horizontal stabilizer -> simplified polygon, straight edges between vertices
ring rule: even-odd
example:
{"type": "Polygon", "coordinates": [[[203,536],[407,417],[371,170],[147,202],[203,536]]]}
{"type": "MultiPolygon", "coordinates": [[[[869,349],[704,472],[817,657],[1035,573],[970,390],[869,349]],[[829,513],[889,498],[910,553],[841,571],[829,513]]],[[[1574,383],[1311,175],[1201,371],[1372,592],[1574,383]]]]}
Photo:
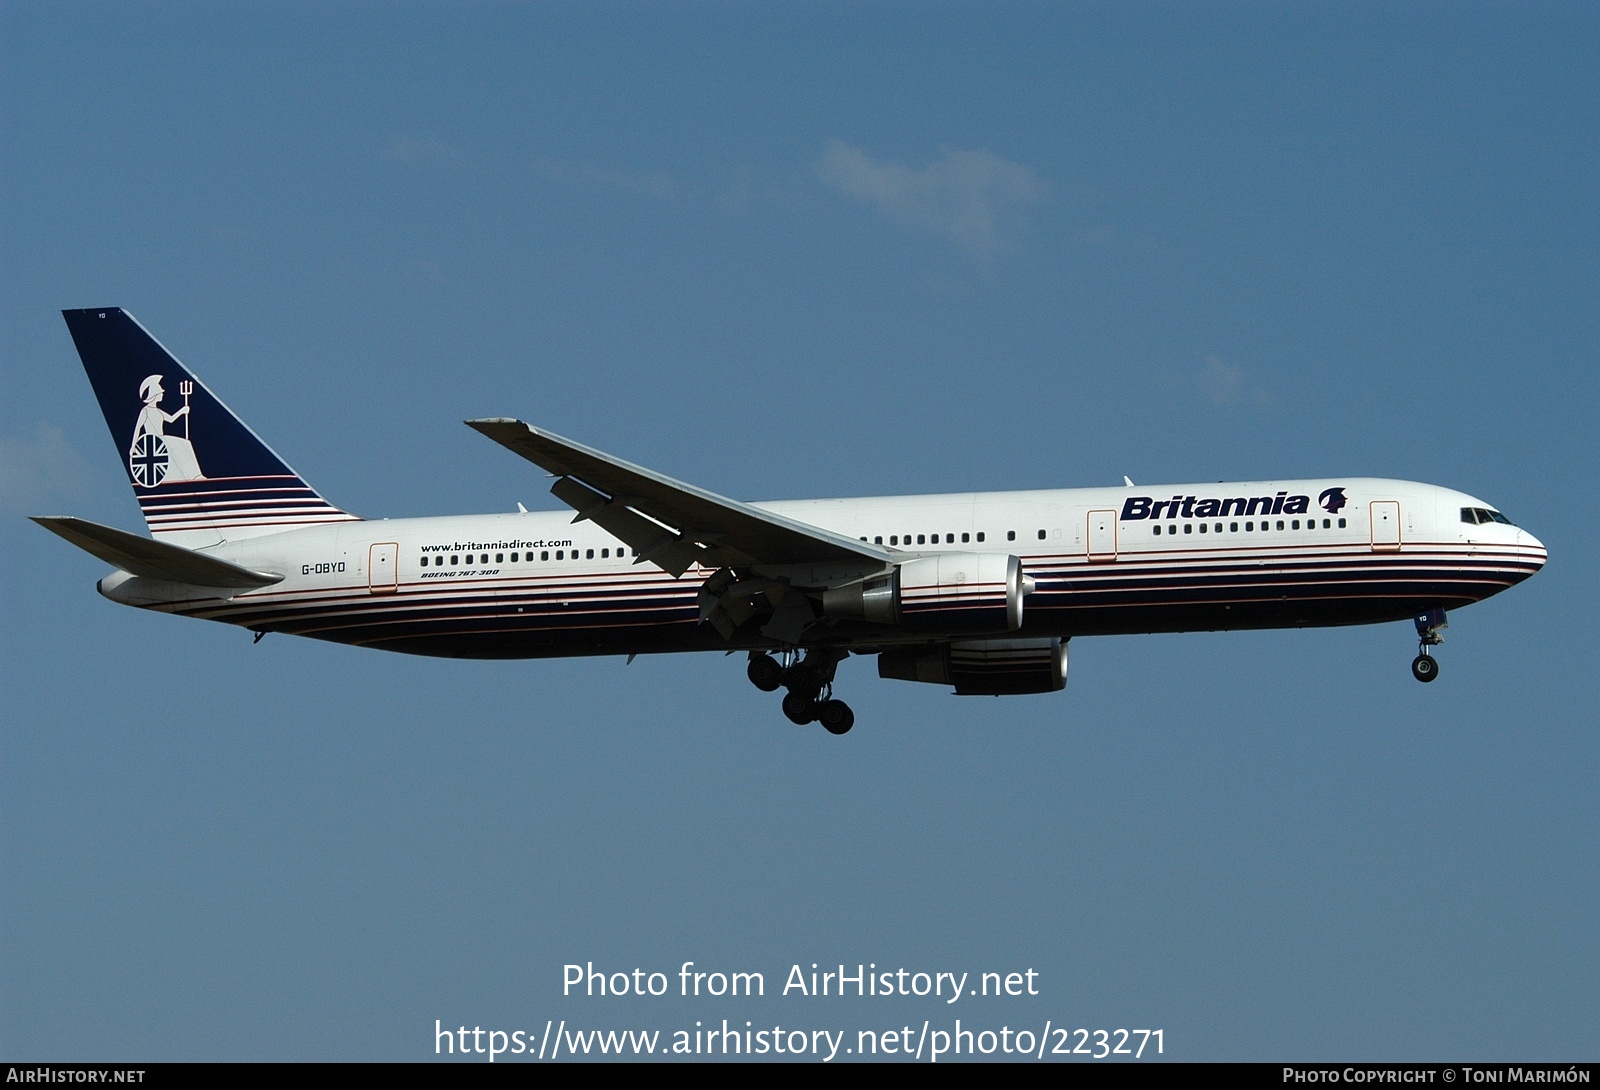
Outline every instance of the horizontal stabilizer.
{"type": "Polygon", "coordinates": [[[281,581],[285,576],[259,572],[169,543],[152,539],[70,516],[33,516],[33,521],[96,557],[136,576],[214,588],[261,588],[281,581]]]}

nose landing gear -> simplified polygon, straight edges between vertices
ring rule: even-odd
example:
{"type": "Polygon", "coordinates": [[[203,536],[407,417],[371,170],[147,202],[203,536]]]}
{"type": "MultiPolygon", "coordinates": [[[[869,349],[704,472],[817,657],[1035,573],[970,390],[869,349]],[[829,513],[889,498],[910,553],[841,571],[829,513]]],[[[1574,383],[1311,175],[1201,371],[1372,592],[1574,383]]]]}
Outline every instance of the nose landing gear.
{"type": "Polygon", "coordinates": [[[1435,608],[1417,615],[1414,620],[1419,640],[1419,653],[1412,663],[1412,675],[1420,682],[1431,682],[1437,678],[1439,671],[1438,662],[1431,656],[1429,648],[1442,644],[1444,637],[1438,633],[1449,625],[1443,608],[1435,608]]]}
{"type": "Polygon", "coordinates": [[[764,652],[751,651],[747,673],[752,683],[764,691],[774,691],[782,686],[788,690],[782,701],[782,713],[792,722],[802,725],[817,721],[832,734],[843,735],[854,726],[854,714],[846,703],[832,697],[832,685],[837,665],[848,653],[832,650],[814,650],[795,660],[792,652],[784,652],[785,665],[764,652]]]}

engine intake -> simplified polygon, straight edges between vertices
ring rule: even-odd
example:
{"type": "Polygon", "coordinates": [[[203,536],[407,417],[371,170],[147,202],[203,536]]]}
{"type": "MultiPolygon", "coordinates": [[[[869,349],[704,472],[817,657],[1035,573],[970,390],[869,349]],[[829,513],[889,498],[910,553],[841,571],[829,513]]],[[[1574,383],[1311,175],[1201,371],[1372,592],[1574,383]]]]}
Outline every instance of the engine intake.
{"type": "Polygon", "coordinates": [[[954,686],[957,695],[1015,695],[1061,691],[1065,686],[1068,669],[1068,642],[1059,638],[1040,639],[997,639],[953,641],[938,645],[892,649],[879,654],[879,677],[954,686]]]}

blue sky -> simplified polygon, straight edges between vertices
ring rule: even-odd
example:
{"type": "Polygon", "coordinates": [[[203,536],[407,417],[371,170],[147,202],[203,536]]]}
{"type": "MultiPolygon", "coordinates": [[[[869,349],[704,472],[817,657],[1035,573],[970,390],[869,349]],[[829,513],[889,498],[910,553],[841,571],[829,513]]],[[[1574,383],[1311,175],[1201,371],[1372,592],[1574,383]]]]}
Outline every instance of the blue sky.
{"type": "Polygon", "coordinates": [[[1593,1059],[1597,1048],[1596,570],[1587,497],[1596,468],[1600,14],[1572,5],[264,5],[0,5],[0,341],[9,395],[1,406],[0,1054],[25,1059],[431,1058],[434,1024],[683,1028],[698,1019],[863,1029],[910,1022],[1163,1028],[1167,1055],[1187,1059],[1593,1059]],[[1425,480],[1481,495],[1543,539],[1552,562],[1525,587],[1453,615],[1437,684],[1414,683],[1410,626],[1078,640],[1065,694],[987,701],[879,679],[865,659],[840,668],[859,726],[844,740],[794,727],[721,656],[488,663],[424,661],[180,621],[115,606],[93,593],[103,567],[22,518],[59,511],[135,529],[141,522],[58,311],[88,305],[126,306],[333,501],[372,518],[554,506],[541,475],[459,422],[512,414],[719,492],[748,499],[1348,474],[1425,480]],[[1041,995],[952,1009],[927,1000],[599,1000],[560,995],[564,963],[675,971],[682,961],[767,974],[770,994],[793,963],[1039,973],[1041,995]]]}

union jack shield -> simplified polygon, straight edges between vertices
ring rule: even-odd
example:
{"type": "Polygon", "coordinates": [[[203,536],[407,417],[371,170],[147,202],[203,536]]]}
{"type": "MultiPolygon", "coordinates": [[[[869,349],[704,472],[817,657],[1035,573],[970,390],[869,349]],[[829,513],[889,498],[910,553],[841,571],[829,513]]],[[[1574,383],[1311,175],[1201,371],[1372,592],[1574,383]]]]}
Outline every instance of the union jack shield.
{"type": "Polygon", "coordinates": [[[135,483],[143,487],[155,487],[163,481],[168,472],[169,456],[165,441],[159,436],[146,433],[136,441],[130,454],[130,471],[135,483]]]}

